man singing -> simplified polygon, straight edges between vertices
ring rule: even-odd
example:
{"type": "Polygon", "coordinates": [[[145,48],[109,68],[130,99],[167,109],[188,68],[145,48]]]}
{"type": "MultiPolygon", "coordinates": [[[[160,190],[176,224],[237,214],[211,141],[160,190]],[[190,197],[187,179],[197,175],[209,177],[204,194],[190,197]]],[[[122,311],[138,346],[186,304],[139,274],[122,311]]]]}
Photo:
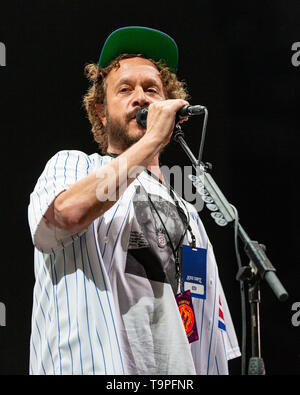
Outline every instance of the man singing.
{"type": "Polygon", "coordinates": [[[88,64],[85,69],[91,85],[84,97],[84,103],[100,153],[88,154],[73,150],[61,150],[48,161],[30,197],[28,216],[35,252],[35,278],[30,349],[30,374],[183,375],[206,374],[228,374],[227,360],[241,355],[226,301],[219,278],[212,247],[196,209],[169,186],[160,170],[159,155],[170,140],[174,129],[176,113],[188,103],[185,85],[177,79],[178,50],[175,41],[165,33],[145,27],[126,27],[114,31],[104,43],[98,64],[88,64]],[[137,113],[144,107],[148,107],[147,128],[140,126],[136,120],[137,113]]]}

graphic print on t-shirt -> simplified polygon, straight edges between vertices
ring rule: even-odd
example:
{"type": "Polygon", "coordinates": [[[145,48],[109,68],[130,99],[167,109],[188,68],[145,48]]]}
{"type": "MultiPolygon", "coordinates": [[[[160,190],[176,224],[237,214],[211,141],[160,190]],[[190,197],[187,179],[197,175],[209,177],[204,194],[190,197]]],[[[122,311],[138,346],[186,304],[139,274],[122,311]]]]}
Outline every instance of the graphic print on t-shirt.
{"type": "Polygon", "coordinates": [[[176,248],[183,234],[184,230],[183,224],[178,214],[175,204],[170,200],[165,200],[160,196],[149,193],[148,196],[143,188],[136,186],[136,196],[133,203],[134,204],[135,216],[133,220],[129,241],[125,272],[151,280],[163,283],[169,283],[172,287],[174,293],[177,293],[177,286],[175,262],[173,254],[168,237],[164,228],[165,225],[173,246],[176,248]],[[165,243],[160,243],[162,238],[165,238],[165,243]],[[150,198],[155,208],[155,210],[148,199],[150,198]]]}

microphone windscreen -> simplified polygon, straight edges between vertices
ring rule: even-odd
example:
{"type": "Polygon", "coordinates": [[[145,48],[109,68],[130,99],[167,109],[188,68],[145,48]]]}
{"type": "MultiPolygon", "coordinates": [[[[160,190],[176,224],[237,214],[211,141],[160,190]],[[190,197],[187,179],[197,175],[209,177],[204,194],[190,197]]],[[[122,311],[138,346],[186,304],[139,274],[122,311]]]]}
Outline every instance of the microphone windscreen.
{"type": "Polygon", "coordinates": [[[147,124],[147,122],[148,108],[143,108],[137,113],[136,118],[137,123],[144,128],[146,128],[147,124]]]}

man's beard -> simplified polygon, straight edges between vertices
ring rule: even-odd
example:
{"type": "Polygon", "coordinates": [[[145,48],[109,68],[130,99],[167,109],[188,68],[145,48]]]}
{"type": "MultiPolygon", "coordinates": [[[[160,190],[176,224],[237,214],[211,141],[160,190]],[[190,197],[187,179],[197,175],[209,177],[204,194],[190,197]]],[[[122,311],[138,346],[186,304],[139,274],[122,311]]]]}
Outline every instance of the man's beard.
{"type": "MultiPolygon", "coordinates": [[[[109,145],[122,151],[124,151],[140,140],[141,136],[136,134],[131,136],[129,133],[129,122],[136,114],[141,108],[137,108],[126,115],[124,123],[111,117],[107,112],[106,114],[107,124],[105,128],[108,137],[109,145]]],[[[142,127],[141,128],[142,131],[142,127]]]]}

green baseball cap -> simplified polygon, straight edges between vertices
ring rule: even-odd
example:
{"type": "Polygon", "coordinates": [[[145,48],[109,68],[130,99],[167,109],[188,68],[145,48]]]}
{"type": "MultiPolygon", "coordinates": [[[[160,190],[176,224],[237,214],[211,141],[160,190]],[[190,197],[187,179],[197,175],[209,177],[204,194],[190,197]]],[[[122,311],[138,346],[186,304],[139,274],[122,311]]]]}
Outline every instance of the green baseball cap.
{"type": "Polygon", "coordinates": [[[138,26],[130,26],[117,29],[109,35],[105,42],[101,52],[98,65],[102,68],[108,66],[113,59],[123,53],[128,53],[141,54],[156,61],[162,60],[172,72],[176,73],[178,62],[178,48],[176,42],[167,34],[155,29],[138,26]]]}

